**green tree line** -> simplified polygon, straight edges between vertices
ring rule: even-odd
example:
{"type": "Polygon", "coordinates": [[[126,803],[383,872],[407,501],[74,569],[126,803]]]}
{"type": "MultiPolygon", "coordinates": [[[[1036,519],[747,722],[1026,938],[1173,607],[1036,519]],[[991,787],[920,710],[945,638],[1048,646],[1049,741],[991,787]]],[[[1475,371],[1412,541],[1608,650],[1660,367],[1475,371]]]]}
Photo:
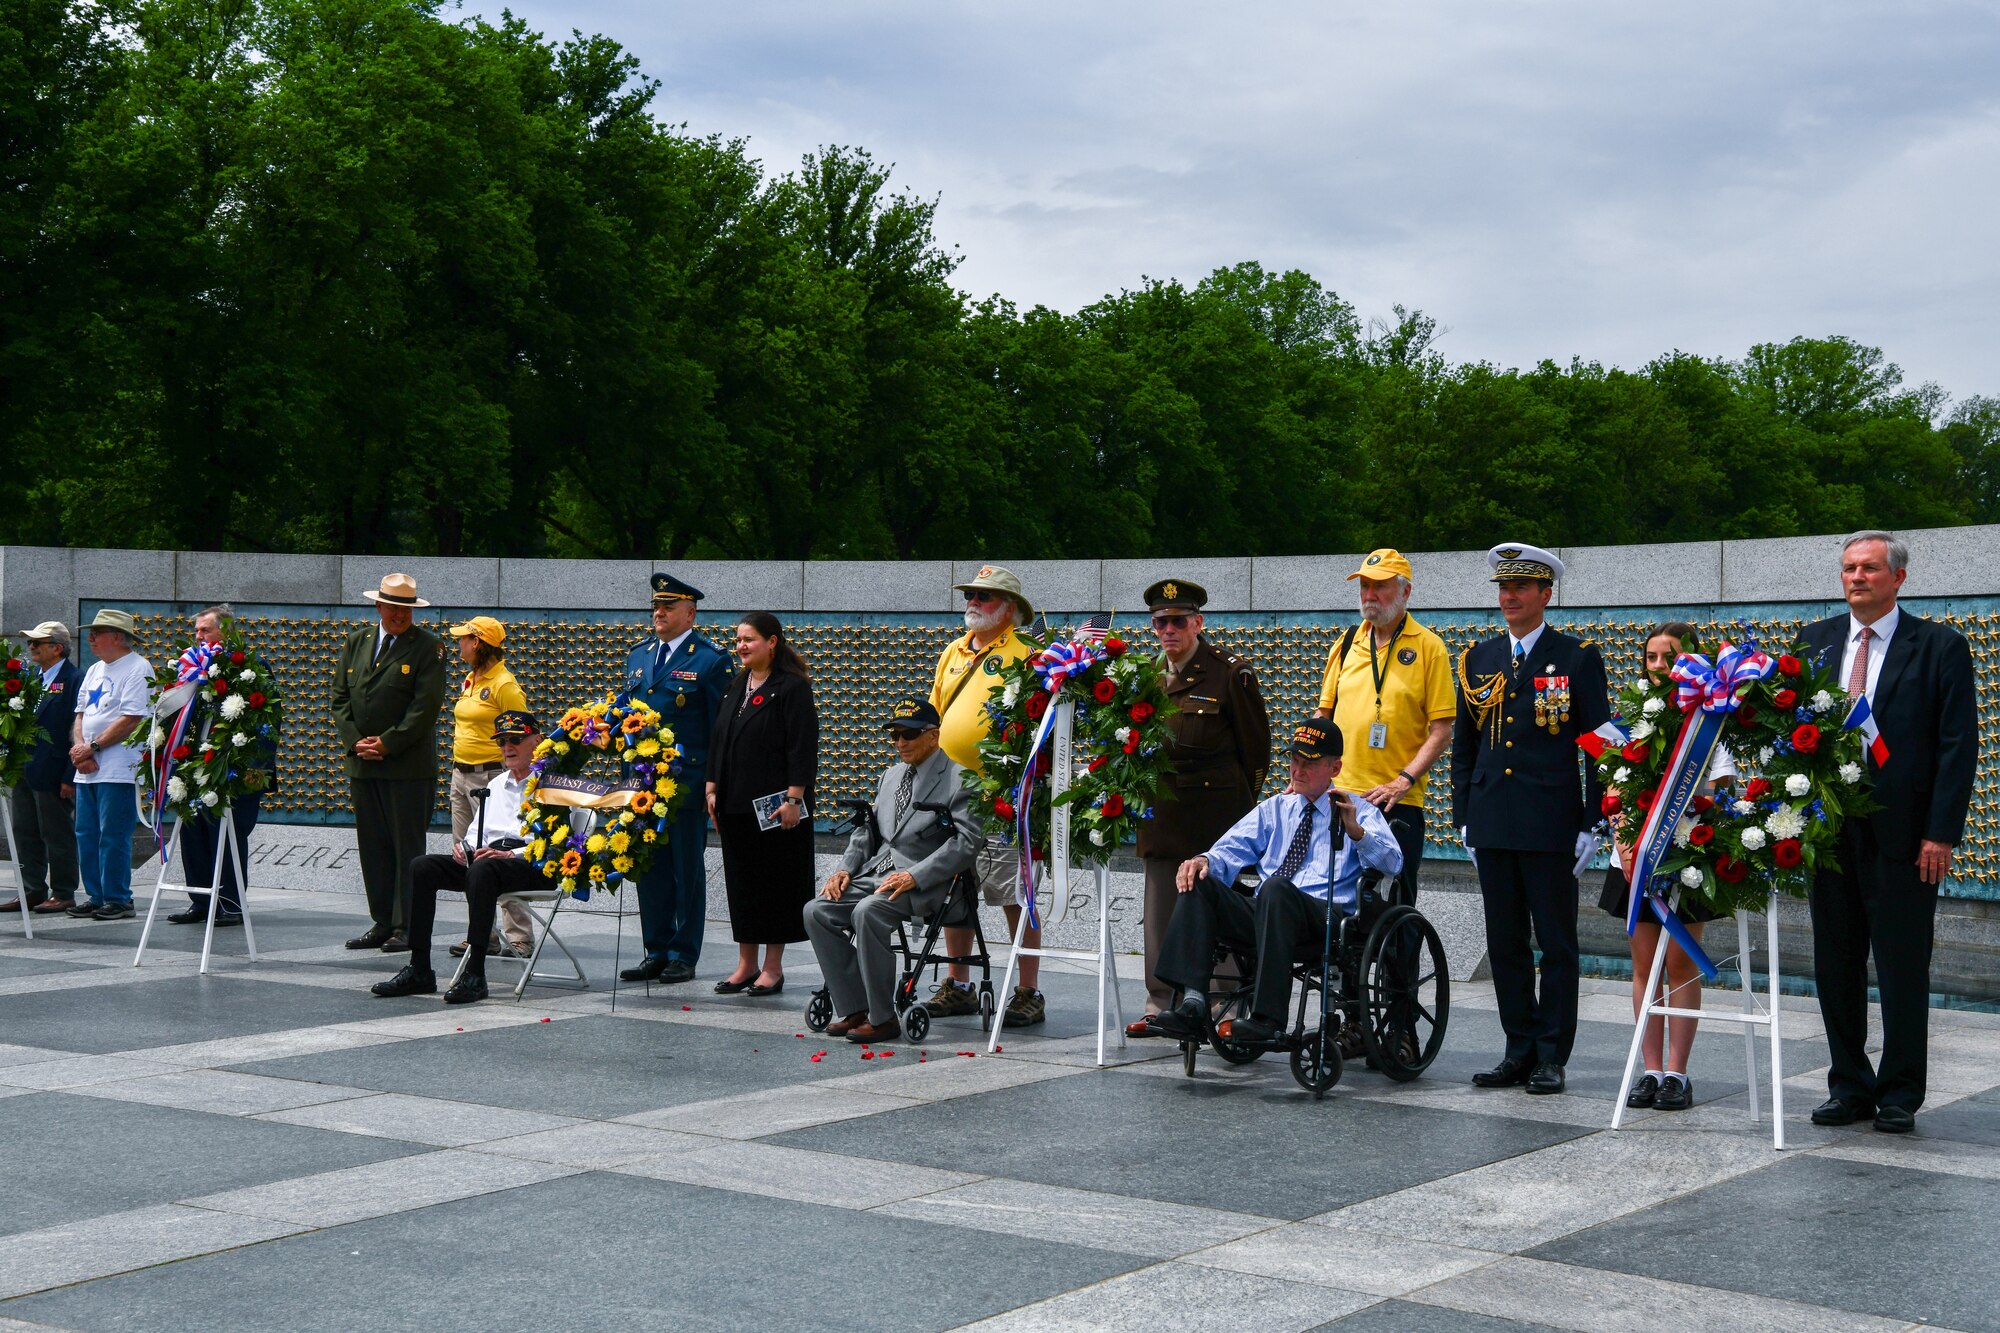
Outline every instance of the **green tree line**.
{"type": "Polygon", "coordinates": [[[1070,314],[961,293],[930,201],[899,190],[866,150],[833,146],[772,174],[737,140],[691,136],[656,113],[661,91],[606,37],[548,41],[519,22],[448,18],[438,0],[11,0],[0,12],[0,444],[8,485],[0,542],[202,549],[691,558],[1119,557],[1481,547],[1497,532],[1558,544],[1700,539],[2000,521],[2000,400],[1909,387],[1880,350],[1833,336],[1754,346],[1738,361],[1671,352],[1633,371],[1582,360],[1517,369],[1446,361],[1432,317],[1410,310],[1367,322],[1314,276],[1242,263],[1192,284],[1150,279],[1070,314]]]}

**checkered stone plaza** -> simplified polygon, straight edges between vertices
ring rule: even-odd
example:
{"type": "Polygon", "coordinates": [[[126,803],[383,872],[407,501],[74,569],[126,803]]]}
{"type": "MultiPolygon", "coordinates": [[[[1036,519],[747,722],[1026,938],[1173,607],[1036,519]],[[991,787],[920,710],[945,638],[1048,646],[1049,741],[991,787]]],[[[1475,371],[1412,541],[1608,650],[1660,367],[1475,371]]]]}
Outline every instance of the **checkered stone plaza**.
{"type": "Polygon", "coordinates": [[[605,989],[636,925],[602,909],[560,923],[599,989],[447,1008],[432,997],[384,1002],[365,991],[399,961],[339,946],[365,917],[354,893],[252,889],[259,961],[230,932],[210,976],[196,975],[199,931],[166,931],[135,969],[139,923],[39,921],[35,940],[0,938],[0,1120],[8,1146],[1,1182],[0,1318],[8,1328],[145,1329],[616,1327],[843,1329],[1654,1329],[1669,1326],[1799,1329],[2000,1328],[2000,1280],[1987,1262],[2000,1182],[2000,1018],[1944,1009],[1933,1015],[1931,1093],[1915,1137],[1813,1128],[1803,1113],[1823,1091],[1826,1053],[1811,1000],[1786,1004],[1787,1152],[1745,1110],[1741,1040],[1724,1027],[1704,1028],[1693,1056],[1699,1106],[1681,1114],[1636,1112],[1620,1133],[1606,1129],[1631,1028],[1626,984],[1588,981],[1569,1095],[1547,1099],[1468,1086],[1501,1039],[1485,983],[1456,983],[1447,1049],[1421,1080],[1395,1085],[1356,1063],[1323,1101],[1301,1092],[1277,1057],[1233,1069],[1205,1054],[1189,1080],[1171,1043],[1137,1042],[1095,1068],[1090,978],[1050,975],[1050,1023],[987,1054],[974,1019],[940,1020],[925,1044],[866,1051],[807,1032],[799,1013],[816,980],[808,954],[794,953],[781,997],[713,997],[730,961],[717,954],[689,986],[605,989]],[[1850,1219],[1864,1198],[1888,1221],[1861,1237],[1850,1219]]]}

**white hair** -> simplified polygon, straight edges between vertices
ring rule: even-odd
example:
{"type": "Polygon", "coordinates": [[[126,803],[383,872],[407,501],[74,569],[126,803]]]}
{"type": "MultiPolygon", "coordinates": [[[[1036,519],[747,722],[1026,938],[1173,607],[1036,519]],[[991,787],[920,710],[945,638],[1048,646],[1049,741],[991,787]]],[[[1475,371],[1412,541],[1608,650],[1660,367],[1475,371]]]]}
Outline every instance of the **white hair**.
{"type": "Polygon", "coordinates": [[[1891,571],[1902,571],[1908,567],[1909,551],[1907,544],[1890,532],[1879,530],[1862,530],[1849,534],[1840,545],[1842,558],[1852,546],[1865,542],[1878,541],[1884,544],[1888,566],[1891,571]]]}

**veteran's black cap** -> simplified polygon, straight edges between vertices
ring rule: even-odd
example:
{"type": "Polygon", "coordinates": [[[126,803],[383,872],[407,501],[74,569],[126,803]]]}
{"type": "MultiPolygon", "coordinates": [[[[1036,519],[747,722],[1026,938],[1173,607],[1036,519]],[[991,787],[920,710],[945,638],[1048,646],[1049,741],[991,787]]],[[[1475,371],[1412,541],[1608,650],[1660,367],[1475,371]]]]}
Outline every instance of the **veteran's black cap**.
{"type": "Polygon", "coordinates": [[[922,696],[911,695],[899,699],[891,706],[890,715],[880,724],[886,728],[897,728],[909,731],[920,731],[940,726],[940,717],[935,708],[922,696]]]}
{"type": "Polygon", "coordinates": [[[1172,610],[1186,612],[1200,611],[1209,596],[1203,586],[1184,579],[1162,579],[1149,586],[1142,595],[1150,610],[1172,610]]]}
{"type": "Polygon", "coordinates": [[[1308,718],[1295,726],[1288,752],[1308,759],[1341,758],[1343,750],[1341,733],[1330,719],[1308,718]]]}
{"type": "Polygon", "coordinates": [[[662,572],[651,577],[652,601],[658,603],[683,600],[697,602],[703,599],[703,592],[669,574],[662,572]]]}
{"type": "Polygon", "coordinates": [[[508,710],[500,713],[494,718],[493,735],[496,740],[515,739],[539,732],[539,726],[533,714],[524,710],[508,710]]]}

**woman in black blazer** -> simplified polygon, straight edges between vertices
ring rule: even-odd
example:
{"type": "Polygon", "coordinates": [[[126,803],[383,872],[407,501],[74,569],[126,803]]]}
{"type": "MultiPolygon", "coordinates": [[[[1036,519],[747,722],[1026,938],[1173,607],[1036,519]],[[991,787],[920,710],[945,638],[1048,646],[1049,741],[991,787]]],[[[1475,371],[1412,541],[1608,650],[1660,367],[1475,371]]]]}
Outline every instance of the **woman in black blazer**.
{"type": "Polygon", "coordinates": [[[766,611],[747,614],[736,627],[736,651],[743,668],[734,675],[720,703],[711,746],[705,799],[720,838],[732,931],[740,957],[730,976],[714,986],[718,994],[775,995],[782,989],[784,945],[805,940],[802,911],[814,891],[814,844],[809,810],[817,765],[818,722],[807,664],[785,638],[780,620],[766,611]],[[752,801],[783,792],[777,826],[762,831],[752,801]],[[760,971],[758,948],[765,948],[760,971]]]}

